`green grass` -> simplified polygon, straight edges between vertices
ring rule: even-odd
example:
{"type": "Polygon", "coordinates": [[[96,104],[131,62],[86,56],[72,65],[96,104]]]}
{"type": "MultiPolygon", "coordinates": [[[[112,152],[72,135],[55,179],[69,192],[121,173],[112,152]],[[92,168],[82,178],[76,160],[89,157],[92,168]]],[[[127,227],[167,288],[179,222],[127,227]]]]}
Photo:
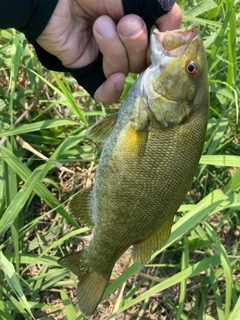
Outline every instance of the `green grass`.
{"type": "MultiPolygon", "coordinates": [[[[76,304],[72,304],[72,290],[78,284],[75,276],[58,265],[57,260],[67,252],[73,252],[81,247],[80,237],[89,235],[89,230],[75,221],[67,212],[67,204],[70,197],[93,179],[100,153],[99,148],[85,137],[85,131],[89,124],[110,112],[115,106],[97,104],[83,91],[78,87],[73,79],[63,75],[48,71],[41,66],[32,49],[27,43],[23,35],[11,30],[1,30],[0,35],[0,173],[0,319],[83,319],[76,304]]],[[[105,300],[111,294],[115,295],[117,302],[112,318],[127,310],[131,312],[136,305],[138,312],[136,319],[164,316],[168,319],[238,320],[240,312],[239,284],[240,258],[240,130],[239,120],[240,56],[240,1],[223,1],[219,0],[191,1],[178,1],[184,12],[183,20],[186,24],[195,20],[201,25],[201,33],[208,55],[210,106],[208,127],[204,150],[190,190],[176,216],[171,235],[164,247],[153,254],[151,262],[142,270],[137,264],[132,264],[109,285],[104,295],[105,300]],[[123,291],[126,281],[129,289],[123,291]]],[[[134,81],[135,75],[128,79],[127,89],[134,81]]],[[[108,307],[106,303],[100,306],[101,312],[108,307]]]]}

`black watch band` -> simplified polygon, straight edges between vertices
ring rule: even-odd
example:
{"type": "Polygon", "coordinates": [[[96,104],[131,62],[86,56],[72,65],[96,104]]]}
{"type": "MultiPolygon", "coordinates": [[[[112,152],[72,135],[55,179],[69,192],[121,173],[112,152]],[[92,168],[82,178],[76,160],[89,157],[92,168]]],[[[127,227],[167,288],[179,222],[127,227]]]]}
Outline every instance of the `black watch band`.
{"type": "Polygon", "coordinates": [[[124,8],[124,13],[125,15],[130,14],[134,14],[132,13],[139,15],[145,22],[148,30],[149,32],[152,26],[158,18],[165,14],[169,12],[173,6],[175,2],[174,0],[122,0],[122,1],[124,8]]]}

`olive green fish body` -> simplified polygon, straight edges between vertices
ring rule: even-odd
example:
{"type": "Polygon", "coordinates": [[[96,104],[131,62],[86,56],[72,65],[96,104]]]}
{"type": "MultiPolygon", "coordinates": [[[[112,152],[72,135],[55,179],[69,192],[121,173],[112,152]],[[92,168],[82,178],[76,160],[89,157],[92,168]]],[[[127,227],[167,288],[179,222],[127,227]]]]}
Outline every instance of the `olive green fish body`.
{"type": "MultiPolygon", "coordinates": [[[[98,243],[101,252],[106,248],[107,252],[98,263],[102,266],[112,269],[114,263],[119,257],[130,245],[139,243],[150,237],[152,233],[159,230],[163,224],[169,221],[171,227],[171,222],[187,191],[196,169],[201,153],[205,129],[205,124],[189,121],[183,125],[175,126],[170,129],[154,129],[133,134],[133,139],[141,140],[145,146],[134,153],[126,151],[126,144],[120,133],[112,136],[112,150],[110,147],[103,155],[105,159],[101,172],[101,164],[98,170],[102,177],[101,182],[95,184],[93,190],[95,204],[100,214],[95,224],[93,246],[98,243]],[[201,140],[201,147],[195,142],[201,140]],[[107,267],[106,255],[110,261],[107,267]],[[114,234],[116,242],[112,240],[114,234]]],[[[144,258],[138,262],[147,262],[154,246],[150,248],[146,247],[147,252],[143,252],[144,258]]],[[[136,142],[128,141],[129,147],[136,142]]],[[[126,130],[122,134],[126,133],[125,139],[129,139],[126,130]]],[[[169,228],[164,240],[168,237],[169,228]]],[[[93,260],[97,257],[94,251],[93,260]]],[[[155,248],[160,247],[155,243],[155,248]]],[[[164,232],[163,228],[160,233],[164,232]]],[[[132,130],[130,126],[128,130],[132,130]]],[[[101,270],[99,265],[98,270],[101,270]]]]}
{"type": "Polygon", "coordinates": [[[77,294],[80,308],[86,316],[93,313],[102,296],[116,260],[133,244],[133,260],[142,264],[148,261],[153,250],[162,246],[169,236],[174,215],[182,202],[196,170],[203,146],[206,131],[208,108],[208,90],[205,51],[195,25],[187,29],[168,33],[152,32],[151,39],[152,65],[138,79],[125,100],[117,116],[108,116],[88,130],[89,136],[105,143],[101,156],[94,186],[73,199],[70,205],[70,211],[81,218],[88,225],[94,225],[94,235],[89,247],[81,252],[62,259],[60,263],[79,275],[79,284],[77,294]]]}

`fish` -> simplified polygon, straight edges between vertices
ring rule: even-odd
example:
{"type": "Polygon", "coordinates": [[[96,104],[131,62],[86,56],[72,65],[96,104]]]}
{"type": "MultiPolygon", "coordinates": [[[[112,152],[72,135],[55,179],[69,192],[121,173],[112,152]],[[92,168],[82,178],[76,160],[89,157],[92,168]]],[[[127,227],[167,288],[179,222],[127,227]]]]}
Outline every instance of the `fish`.
{"type": "Polygon", "coordinates": [[[209,99],[206,54],[203,42],[199,34],[199,28],[196,23],[186,28],[172,31],[160,32],[156,27],[152,28],[150,35],[150,44],[151,64],[138,78],[126,97],[118,113],[110,114],[86,130],[87,136],[103,146],[93,186],[82,190],[69,202],[69,212],[87,226],[94,229],[93,237],[88,247],[80,251],[61,258],[58,262],[61,266],[70,270],[78,277],[77,297],[80,310],[87,317],[93,314],[101,300],[109,281],[114,264],[129,247],[133,246],[132,256],[133,261],[143,265],[148,262],[153,251],[161,248],[169,237],[174,217],[189,189],[201,156],[205,139],[208,116],[209,99]]]}

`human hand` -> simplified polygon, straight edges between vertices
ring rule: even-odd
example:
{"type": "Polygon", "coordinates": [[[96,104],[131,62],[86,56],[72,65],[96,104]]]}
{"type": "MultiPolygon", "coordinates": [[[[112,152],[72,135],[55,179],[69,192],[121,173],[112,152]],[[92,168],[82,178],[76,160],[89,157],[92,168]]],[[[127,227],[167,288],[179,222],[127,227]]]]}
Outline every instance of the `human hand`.
{"type": "MultiPolygon", "coordinates": [[[[76,0],[72,1],[68,0],[59,0],[54,12],[47,26],[37,40],[42,47],[60,60],[65,67],[70,68],[79,68],[87,65],[96,59],[100,50],[103,55],[103,71],[107,80],[95,91],[94,98],[99,101],[108,103],[116,101],[120,96],[123,89],[126,76],[130,72],[138,73],[143,71],[150,62],[148,44],[148,34],[146,26],[143,20],[138,16],[133,14],[124,16],[124,12],[121,0],[76,0]]],[[[177,29],[181,27],[181,10],[176,3],[169,13],[159,18],[155,23],[161,31],[177,29]]]]}

